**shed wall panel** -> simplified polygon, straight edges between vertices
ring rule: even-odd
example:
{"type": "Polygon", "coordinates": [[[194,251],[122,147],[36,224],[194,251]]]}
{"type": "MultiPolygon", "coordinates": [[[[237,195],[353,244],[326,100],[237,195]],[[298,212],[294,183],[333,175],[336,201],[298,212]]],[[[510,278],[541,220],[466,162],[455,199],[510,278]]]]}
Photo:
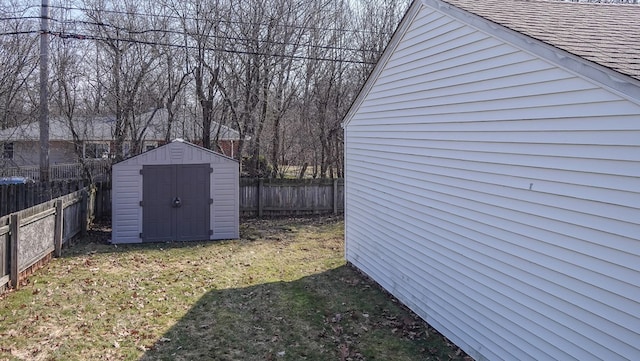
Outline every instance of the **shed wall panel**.
{"type": "Polygon", "coordinates": [[[578,360],[633,359],[640,355],[640,284],[640,239],[640,105],[598,84],[426,6],[422,8],[345,128],[346,193],[346,257],[477,359],[506,360],[574,359],[578,360]]]}
{"type": "Polygon", "coordinates": [[[213,191],[212,196],[213,200],[212,211],[212,218],[213,238],[218,239],[239,238],[239,171],[238,164],[229,163],[224,166],[217,167],[212,175],[213,191]]]}
{"type": "Polygon", "coordinates": [[[118,164],[113,167],[112,220],[112,241],[116,243],[141,243],[142,239],[138,236],[142,231],[142,210],[139,203],[142,199],[142,177],[140,173],[142,166],[137,164],[118,164]]]}

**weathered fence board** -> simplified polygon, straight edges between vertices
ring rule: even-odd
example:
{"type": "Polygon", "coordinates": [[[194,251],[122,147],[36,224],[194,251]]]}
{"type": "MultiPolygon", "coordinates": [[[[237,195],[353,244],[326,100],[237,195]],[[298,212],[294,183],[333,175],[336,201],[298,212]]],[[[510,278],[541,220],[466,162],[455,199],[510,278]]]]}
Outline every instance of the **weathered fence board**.
{"type": "Polygon", "coordinates": [[[340,213],[344,210],[344,183],[342,179],[314,179],[310,180],[262,179],[244,179],[240,179],[240,211],[243,216],[265,216],[340,213]]]}
{"type": "Polygon", "coordinates": [[[18,254],[19,256],[18,247],[16,244],[16,240],[20,239],[19,234],[20,229],[19,222],[20,218],[20,214],[12,214],[10,217],[10,240],[11,242],[9,246],[10,254],[9,269],[10,283],[13,289],[17,288],[19,281],[19,265],[18,254]]]}
{"type": "Polygon", "coordinates": [[[10,227],[4,223],[0,223],[0,291],[9,283],[10,279],[9,275],[10,275],[9,263],[10,259],[9,238],[10,227]]]}
{"type": "MultiPolygon", "coordinates": [[[[240,214],[244,216],[271,216],[338,213],[343,212],[344,196],[344,183],[342,179],[307,179],[303,180],[293,179],[266,179],[262,180],[243,178],[240,180],[239,197],[240,214]]],[[[47,185],[29,184],[0,186],[0,216],[12,213],[41,202],[48,201],[84,187],[82,180],[75,182],[53,182],[47,185]]],[[[88,202],[95,205],[89,209],[92,213],[87,216],[91,218],[109,218],[111,214],[111,182],[103,182],[95,185],[97,192],[89,194],[88,202]]],[[[81,217],[78,213],[65,207],[65,217],[81,217]]],[[[66,227],[64,232],[66,240],[69,231],[66,227]]]]}
{"type": "Polygon", "coordinates": [[[55,203],[55,216],[54,245],[55,257],[61,257],[62,252],[63,238],[63,230],[64,226],[63,224],[64,220],[63,216],[64,212],[64,204],[62,199],[57,199],[55,203]]]}
{"type": "Polygon", "coordinates": [[[97,219],[110,218],[111,216],[111,195],[112,187],[111,182],[100,182],[95,185],[95,205],[94,209],[95,213],[93,218],[97,219]]]}
{"type": "Polygon", "coordinates": [[[76,191],[85,187],[85,181],[81,180],[74,180],[72,181],[57,181],[46,183],[32,183],[22,184],[0,185],[0,216],[20,211],[24,209],[38,205],[56,198],[76,191]]]}
{"type": "Polygon", "coordinates": [[[63,198],[63,204],[65,204],[63,207],[63,223],[62,242],[65,243],[75,235],[80,232],[82,228],[81,221],[82,212],[80,208],[82,206],[80,197],[74,194],[73,198],[69,200],[70,204],[67,205],[67,203],[63,198]]]}
{"type": "Polygon", "coordinates": [[[52,211],[46,211],[32,221],[23,220],[21,225],[20,236],[18,244],[18,272],[22,272],[36,263],[43,258],[54,251],[55,217],[55,209],[52,211]]]}

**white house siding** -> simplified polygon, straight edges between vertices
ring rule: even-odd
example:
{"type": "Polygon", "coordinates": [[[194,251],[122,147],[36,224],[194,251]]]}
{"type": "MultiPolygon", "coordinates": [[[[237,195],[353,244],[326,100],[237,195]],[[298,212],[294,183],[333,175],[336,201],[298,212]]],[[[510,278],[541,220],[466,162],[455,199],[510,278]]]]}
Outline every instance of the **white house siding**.
{"type": "Polygon", "coordinates": [[[640,360],[640,104],[634,101],[428,7],[422,7],[364,98],[345,125],[346,191],[346,257],[477,360],[640,360]]]}
{"type": "Polygon", "coordinates": [[[211,196],[214,201],[212,206],[210,223],[214,231],[211,240],[226,239],[234,239],[239,237],[239,197],[238,193],[239,181],[239,164],[234,160],[193,145],[177,141],[165,145],[114,165],[113,170],[112,223],[113,227],[112,242],[117,243],[142,243],[139,234],[143,232],[143,207],[139,206],[143,196],[143,179],[140,173],[144,165],[197,164],[211,163],[213,170],[211,177],[211,196]]]}

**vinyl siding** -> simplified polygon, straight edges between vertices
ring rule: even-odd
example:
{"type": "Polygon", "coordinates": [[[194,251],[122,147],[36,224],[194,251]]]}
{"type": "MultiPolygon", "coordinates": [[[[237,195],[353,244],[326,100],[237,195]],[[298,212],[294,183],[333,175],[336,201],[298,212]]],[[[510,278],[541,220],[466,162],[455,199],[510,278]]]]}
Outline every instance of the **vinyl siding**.
{"type": "Polygon", "coordinates": [[[422,7],[368,91],[345,127],[346,197],[346,257],[478,360],[602,360],[640,359],[640,194],[640,105],[596,83],[428,7],[422,7]]]}
{"type": "Polygon", "coordinates": [[[173,142],[114,165],[113,170],[113,194],[112,217],[113,231],[112,242],[117,243],[138,243],[142,242],[139,234],[143,232],[143,208],[139,204],[143,197],[143,176],[139,174],[144,165],[193,164],[209,163],[213,169],[211,176],[211,195],[214,201],[211,207],[211,215],[210,224],[214,231],[210,239],[214,240],[223,239],[234,239],[239,237],[239,167],[238,162],[226,157],[183,142],[173,142]]]}
{"type": "Polygon", "coordinates": [[[239,165],[235,162],[229,162],[223,167],[216,167],[212,176],[212,196],[213,200],[212,211],[212,219],[213,239],[234,239],[239,237],[239,165]]]}
{"type": "Polygon", "coordinates": [[[139,203],[142,201],[142,177],[139,173],[143,165],[135,164],[117,164],[113,166],[112,201],[112,243],[141,243],[142,241],[139,235],[142,231],[142,208],[139,203]]]}

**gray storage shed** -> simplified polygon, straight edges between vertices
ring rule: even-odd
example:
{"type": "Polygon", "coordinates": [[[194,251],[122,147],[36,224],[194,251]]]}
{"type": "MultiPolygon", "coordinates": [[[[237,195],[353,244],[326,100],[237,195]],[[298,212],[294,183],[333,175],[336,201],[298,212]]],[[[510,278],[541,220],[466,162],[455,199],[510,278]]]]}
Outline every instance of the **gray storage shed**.
{"type": "Polygon", "coordinates": [[[113,165],[112,228],[112,244],[149,242],[234,239],[239,237],[239,163],[233,159],[179,139],[170,143],[113,165]]]}

